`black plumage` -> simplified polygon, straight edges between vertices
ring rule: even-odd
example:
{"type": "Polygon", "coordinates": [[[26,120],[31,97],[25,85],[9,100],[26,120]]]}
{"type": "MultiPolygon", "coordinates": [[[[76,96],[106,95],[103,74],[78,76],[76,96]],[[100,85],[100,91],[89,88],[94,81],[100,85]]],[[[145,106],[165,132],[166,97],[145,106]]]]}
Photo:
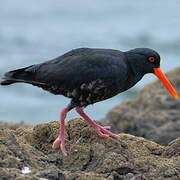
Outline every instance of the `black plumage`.
{"type": "MultiPolygon", "coordinates": [[[[30,66],[26,68],[21,69],[12,71],[5,74],[5,81],[1,82],[2,85],[7,85],[16,82],[23,82],[31,84],[42,88],[56,95],[60,94],[72,99],[74,106],[78,106],[82,107],[115,96],[115,95],[128,89],[140,80],[144,74],[143,72],[138,76],[135,75],[131,66],[131,61],[129,61],[127,53],[122,52],[117,50],[105,49],[100,49],[80,48],[71,51],[55,59],[39,64],[30,66]]],[[[158,55],[155,52],[151,50],[156,56],[158,55]]]]}

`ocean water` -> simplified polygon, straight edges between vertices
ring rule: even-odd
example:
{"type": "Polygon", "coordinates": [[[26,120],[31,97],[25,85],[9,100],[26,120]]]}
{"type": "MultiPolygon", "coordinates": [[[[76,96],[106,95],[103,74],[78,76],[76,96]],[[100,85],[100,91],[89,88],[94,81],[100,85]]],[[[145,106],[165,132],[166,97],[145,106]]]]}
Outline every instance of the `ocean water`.
{"type": "MultiPolygon", "coordinates": [[[[178,0],[171,1],[158,0],[147,1],[142,0],[132,1],[131,0],[121,1],[97,0],[99,1],[83,0],[70,1],[66,0],[38,0],[40,1],[33,0],[29,1],[19,0],[14,1],[10,0],[1,0],[0,13],[0,77],[7,71],[23,67],[48,60],[58,56],[72,49],[80,47],[89,47],[112,48],[124,51],[138,47],[148,47],[157,50],[161,55],[162,60],[161,65],[165,72],[180,65],[180,23],[179,19],[180,15],[180,4],[178,0]]],[[[69,100],[62,96],[55,96],[38,88],[25,84],[13,84],[15,85],[4,87],[0,87],[0,120],[17,122],[22,121],[29,123],[41,123],[59,119],[59,111],[68,104],[69,100]]],[[[124,100],[133,97],[145,84],[157,79],[152,75],[146,75],[140,83],[130,90],[115,97],[86,108],[86,112],[94,119],[102,119],[111,108],[124,100]]],[[[73,117],[80,117],[73,111],[69,113],[67,120],[73,117]]]]}

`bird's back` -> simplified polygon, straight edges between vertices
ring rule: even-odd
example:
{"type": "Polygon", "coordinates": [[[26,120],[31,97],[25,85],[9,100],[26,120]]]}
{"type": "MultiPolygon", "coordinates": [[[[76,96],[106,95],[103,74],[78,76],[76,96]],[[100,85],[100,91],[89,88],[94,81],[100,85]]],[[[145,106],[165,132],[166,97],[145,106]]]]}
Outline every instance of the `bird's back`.
{"type": "Polygon", "coordinates": [[[37,86],[42,88],[55,94],[61,94],[68,97],[72,98],[79,99],[85,104],[85,99],[87,104],[91,104],[98,101],[111,97],[121,92],[125,89],[124,85],[127,79],[128,75],[128,68],[125,56],[123,52],[117,50],[107,49],[98,49],[84,48],[80,48],[68,52],[61,56],[52,60],[25,68],[23,68],[23,79],[19,79],[22,77],[21,74],[22,69],[10,72],[7,77],[15,77],[21,81],[29,83],[37,86]]]}
{"type": "Polygon", "coordinates": [[[35,77],[36,81],[43,83],[52,84],[56,84],[56,86],[62,87],[70,89],[74,89],[74,86],[78,86],[84,83],[90,82],[94,80],[99,78],[108,79],[115,77],[115,73],[117,77],[119,72],[121,77],[126,74],[125,69],[127,68],[126,66],[124,54],[120,51],[108,49],[96,49],[84,48],[80,48],[71,51],[57,58],[43,63],[38,65],[33,66],[28,70],[35,72],[36,76],[35,77]]]}

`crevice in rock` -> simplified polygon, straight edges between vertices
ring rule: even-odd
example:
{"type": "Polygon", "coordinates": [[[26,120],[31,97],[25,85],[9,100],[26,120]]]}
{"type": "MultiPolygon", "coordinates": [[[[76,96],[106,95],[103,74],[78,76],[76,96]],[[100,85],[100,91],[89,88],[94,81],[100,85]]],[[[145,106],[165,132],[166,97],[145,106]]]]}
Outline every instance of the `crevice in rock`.
{"type": "Polygon", "coordinates": [[[92,149],[90,149],[89,154],[89,158],[86,164],[84,165],[83,166],[81,169],[83,171],[87,170],[88,167],[92,161],[93,160],[94,152],[92,149]]]}

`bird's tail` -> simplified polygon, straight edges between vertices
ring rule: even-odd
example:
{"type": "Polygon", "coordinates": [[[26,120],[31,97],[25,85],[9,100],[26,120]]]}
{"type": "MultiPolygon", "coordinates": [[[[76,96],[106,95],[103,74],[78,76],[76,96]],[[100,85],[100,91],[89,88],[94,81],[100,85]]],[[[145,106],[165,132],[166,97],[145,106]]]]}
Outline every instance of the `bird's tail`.
{"type": "Polygon", "coordinates": [[[25,70],[30,67],[27,67],[19,69],[11,71],[10,71],[4,74],[3,81],[2,80],[0,84],[3,85],[8,85],[18,82],[23,82],[30,81],[32,80],[32,76],[30,72],[26,71],[25,70]]]}
{"type": "Polygon", "coordinates": [[[41,87],[42,86],[46,86],[46,84],[41,82],[37,82],[35,79],[35,77],[34,72],[30,68],[34,66],[30,66],[28,67],[27,67],[11,71],[8,72],[4,74],[3,81],[0,82],[0,85],[8,85],[19,82],[27,83],[37,86],[41,87]]]}

